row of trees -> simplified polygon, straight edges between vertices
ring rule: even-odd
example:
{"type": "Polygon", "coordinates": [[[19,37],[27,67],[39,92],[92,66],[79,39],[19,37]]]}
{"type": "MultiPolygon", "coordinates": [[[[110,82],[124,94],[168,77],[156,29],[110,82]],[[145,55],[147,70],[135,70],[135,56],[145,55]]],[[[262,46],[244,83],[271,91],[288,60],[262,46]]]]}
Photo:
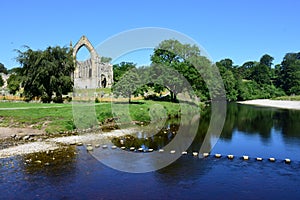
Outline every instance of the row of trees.
{"type": "Polygon", "coordinates": [[[187,88],[183,80],[187,80],[195,95],[199,97],[202,101],[211,100],[213,90],[214,95],[218,95],[216,91],[220,90],[220,82],[214,78],[215,66],[220,73],[225,88],[227,101],[245,100],[263,98],[270,98],[287,95],[300,95],[300,53],[290,53],[286,54],[281,64],[273,66],[273,57],[267,54],[263,55],[259,61],[247,61],[241,66],[234,65],[233,61],[229,58],[221,60],[214,65],[204,57],[200,55],[200,51],[198,47],[187,44],[182,44],[176,40],[166,40],[158,45],[151,57],[151,66],[138,68],[132,63],[122,63],[113,66],[115,75],[114,94],[130,97],[130,93],[136,95],[146,93],[151,87],[155,92],[159,93],[166,89],[170,91],[170,97],[172,101],[176,101],[176,94],[183,92],[187,88]],[[148,84],[137,87],[141,81],[148,84]],[[173,73],[177,71],[180,75],[173,73]]]}
{"type": "MultiPolygon", "coordinates": [[[[151,66],[138,67],[133,63],[123,62],[113,66],[114,74],[113,93],[118,96],[130,97],[134,95],[144,94],[151,90],[157,93],[161,93],[166,90],[170,91],[170,101],[177,101],[177,94],[185,92],[197,96],[203,101],[209,100],[213,97],[222,96],[222,85],[220,80],[215,79],[217,72],[219,72],[223,81],[226,93],[226,97],[228,101],[244,100],[260,98],[269,98],[286,95],[300,95],[300,53],[290,53],[286,54],[281,63],[274,66],[273,61],[273,57],[267,54],[263,55],[259,61],[248,61],[240,66],[235,65],[231,59],[227,58],[213,64],[205,57],[201,55],[200,49],[196,45],[182,44],[176,40],[165,40],[158,45],[151,56],[151,66]]],[[[70,75],[74,70],[74,62],[71,50],[67,48],[63,48],[58,47],[49,47],[45,50],[39,50],[35,51],[27,47],[26,51],[18,51],[17,61],[20,63],[21,67],[8,70],[1,64],[0,69],[0,73],[11,73],[8,82],[8,88],[10,93],[14,94],[19,90],[21,85],[24,90],[23,94],[26,99],[30,100],[34,97],[39,97],[44,102],[50,102],[53,100],[57,102],[62,102],[62,95],[72,91],[73,87],[73,83],[70,75]]],[[[0,85],[3,84],[0,76],[0,85]]]]}
{"type": "Polygon", "coordinates": [[[132,63],[121,63],[114,66],[114,83],[113,90],[115,95],[128,96],[130,102],[130,94],[136,95],[140,94],[144,94],[151,90],[157,93],[161,93],[166,90],[168,90],[170,94],[170,100],[176,102],[178,93],[188,93],[191,95],[197,96],[204,100],[208,100],[211,94],[209,92],[208,87],[213,85],[203,79],[213,79],[213,75],[214,69],[209,60],[205,57],[200,55],[200,51],[197,46],[188,44],[182,44],[176,40],[165,40],[159,44],[151,56],[152,65],[138,68],[132,63]]]}
{"type": "Polygon", "coordinates": [[[220,61],[216,63],[219,69],[223,79],[227,95],[227,99],[232,101],[239,100],[244,100],[262,98],[271,98],[286,95],[300,95],[300,53],[287,53],[281,63],[273,66],[273,62],[274,58],[267,54],[266,54],[261,57],[259,62],[255,61],[250,61],[246,62],[241,66],[234,66],[232,60],[226,59],[220,61]]]}

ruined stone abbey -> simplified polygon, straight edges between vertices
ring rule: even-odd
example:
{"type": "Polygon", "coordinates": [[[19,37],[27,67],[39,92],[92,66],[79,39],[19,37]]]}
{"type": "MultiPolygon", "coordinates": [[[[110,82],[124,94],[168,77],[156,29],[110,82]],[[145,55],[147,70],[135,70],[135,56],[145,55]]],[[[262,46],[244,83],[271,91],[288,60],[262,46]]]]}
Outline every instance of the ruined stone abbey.
{"type": "Polygon", "coordinates": [[[73,74],[74,85],[75,89],[84,89],[107,88],[111,88],[113,81],[113,69],[110,63],[101,62],[101,58],[90,42],[86,36],[82,36],[78,42],[76,43],[74,47],[70,43],[70,48],[73,49],[73,56],[75,59],[75,70],[73,74]],[[77,61],[76,58],[77,53],[83,46],[87,48],[90,54],[90,59],[83,61],[77,61]]]}

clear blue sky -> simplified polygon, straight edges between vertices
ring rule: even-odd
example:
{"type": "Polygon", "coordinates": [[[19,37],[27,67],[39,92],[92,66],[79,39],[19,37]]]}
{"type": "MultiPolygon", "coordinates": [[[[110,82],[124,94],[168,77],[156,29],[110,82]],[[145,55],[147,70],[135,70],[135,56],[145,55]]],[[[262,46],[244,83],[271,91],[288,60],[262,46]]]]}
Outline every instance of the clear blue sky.
{"type": "MultiPolygon", "coordinates": [[[[18,55],[13,49],[22,49],[22,45],[27,45],[33,49],[44,49],[48,46],[68,46],[71,39],[75,44],[82,35],[86,35],[95,46],[111,36],[130,29],[145,27],[160,27],[172,29],[187,35],[192,38],[206,50],[214,62],[224,58],[231,58],[235,64],[242,64],[246,61],[259,59],[266,52],[275,58],[274,63],[280,63],[286,52],[300,52],[300,1],[296,0],[243,0],[197,0],[181,1],[175,0],[123,1],[111,0],[107,1],[91,0],[80,1],[72,0],[53,0],[49,1],[33,0],[10,0],[0,2],[0,19],[1,31],[0,60],[8,69],[19,65],[13,59],[18,55]]],[[[137,58],[136,63],[145,62],[137,58]]]]}

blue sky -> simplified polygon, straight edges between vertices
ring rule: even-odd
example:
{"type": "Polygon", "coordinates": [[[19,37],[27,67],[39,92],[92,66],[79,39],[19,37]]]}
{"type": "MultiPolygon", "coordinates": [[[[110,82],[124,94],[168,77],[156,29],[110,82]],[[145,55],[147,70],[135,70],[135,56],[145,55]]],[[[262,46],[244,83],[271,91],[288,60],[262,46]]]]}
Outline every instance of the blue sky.
{"type": "MultiPolygon", "coordinates": [[[[267,53],[275,58],[274,63],[280,63],[286,52],[300,52],[300,37],[299,15],[300,1],[296,0],[264,0],[243,0],[198,0],[180,1],[176,0],[128,1],[115,0],[103,1],[92,0],[80,1],[73,0],[69,1],[55,0],[48,1],[32,0],[21,1],[11,0],[0,2],[0,20],[1,30],[0,60],[8,69],[19,65],[14,60],[17,54],[13,49],[22,49],[22,45],[27,45],[33,49],[44,49],[49,46],[68,46],[71,40],[75,43],[82,35],[86,35],[95,47],[111,36],[130,29],[146,27],[161,27],[176,30],[192,38],[206,50],[214,62],[230,57],[237,65],[250,60],[259,60],[262,55],[267,53]]],[[[138,64],[147,64],[149,51],[145,51],[145,57],[141,52],[131,58],[138,64]]],[[[78,52],[84,56],[84,50],[78,52]]]]}

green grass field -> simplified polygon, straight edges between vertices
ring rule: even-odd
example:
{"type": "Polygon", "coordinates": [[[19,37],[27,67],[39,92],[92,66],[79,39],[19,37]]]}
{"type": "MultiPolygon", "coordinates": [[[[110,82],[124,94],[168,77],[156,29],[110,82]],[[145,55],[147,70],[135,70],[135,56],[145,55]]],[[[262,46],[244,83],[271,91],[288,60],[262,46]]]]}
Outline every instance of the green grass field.
{"type": "MultiPolygon", "coordinates": [[[[14,102],[0,102],[0,126],[5,127],[31,127],[39,129],[43,129],[48,133],[56,133],[83,127],[76,127],[74,120],[75,118],[87,126],[82,128],[89,128],[92,123],[102,124],[109,118],[113,117],[118,118],[120,123],[129,123],[132,121],[137,121],[148,122],[151,120],[160,120],[160,118],[178,117],[182,113],[182,109],[179,104],[167,102],[165,102],[138,100],[131,104],[124,103],[120,102],[116,103],[98,103],[96,104],[92,103],[88,104],[84,103],[52,104],[14,102]],[[74,119],[73,113],[76,115],[74,119]]],[[[186,104],[184,110],[188,112],[188,110],[194,111],[196,107],[186,104]]]]}

